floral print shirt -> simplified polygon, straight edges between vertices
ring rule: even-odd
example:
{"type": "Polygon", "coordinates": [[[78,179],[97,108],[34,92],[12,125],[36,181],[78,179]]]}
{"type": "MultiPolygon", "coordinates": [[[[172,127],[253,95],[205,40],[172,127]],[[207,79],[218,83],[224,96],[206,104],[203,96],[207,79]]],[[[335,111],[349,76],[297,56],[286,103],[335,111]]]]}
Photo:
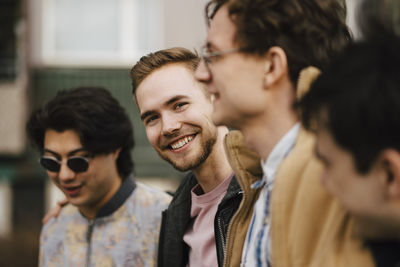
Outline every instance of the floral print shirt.
{"type": "Polygon", "coordinates": [[[139,183],[135,183],[132,176],[124,180],[119,190],[113,197],[99,212],[95,219],[89,220],[83,216],[75,206],[68,205],[63,208],[59,216],[48,221],[43,227],[40,240],[39,266],[52,267],[67,266],[74,267],[87,266],[100,267],[113,266],[117,267],[128,266],[156,266],[158,242],[162,211],[166,209],[170,201],[170,195],[139,183]]]}

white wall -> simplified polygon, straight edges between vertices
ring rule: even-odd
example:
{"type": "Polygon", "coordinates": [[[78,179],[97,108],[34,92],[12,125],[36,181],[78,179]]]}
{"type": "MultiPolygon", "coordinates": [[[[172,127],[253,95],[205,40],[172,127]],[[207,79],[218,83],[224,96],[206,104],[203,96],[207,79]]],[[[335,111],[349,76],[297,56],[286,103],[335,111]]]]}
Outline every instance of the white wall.
{"type": "Polygon", "coordinates": [[[18,72],[18,76],[15,81],[4,83],[0,83],[0,154],[13,155],[18,155],[24,151],[25,147],[25,125],[28,107],[27,98],[27,74],[26,41],[26,22],[22,20],[16,28],[17,33],[18,45],[17,49],[18,53],[18,64],[19,68],[18,72]]]}
{"type": "Polygon", "coordinates": [[[23,152],[25,148],[25,125],[27,108],[26,93],[26,87],[20,83],[8,83],[4,84],[0,84],[0,154],[17,155],[23,152]]]}
{"type": "Polygon", "coordinates": [[[176,46],[182,46],[190,49],[197,48],[203,45],[206,37],[206,23],[204,13],[205,6],[208,0],[165,0],[164,9],[165,7],[165,20],[164,31],[165,48],[176,46]]]}
{"type": "Polygon", "coordinates": [[[357,26],[357,16],[358,6],[361,2],[361,0],[346,0],[347,8],[347,23],[351,30],[355,39],[359,38],[360,36],[359,30],[357,26]]]}
{"type": "Polygon", "coordinates": [[[10,236],[12,229],[11,223],[12,213],[12,191],[10,185],[7,181],[7,179],[0,179],[0,237],[1,237],[5,238],[10,236]]]}

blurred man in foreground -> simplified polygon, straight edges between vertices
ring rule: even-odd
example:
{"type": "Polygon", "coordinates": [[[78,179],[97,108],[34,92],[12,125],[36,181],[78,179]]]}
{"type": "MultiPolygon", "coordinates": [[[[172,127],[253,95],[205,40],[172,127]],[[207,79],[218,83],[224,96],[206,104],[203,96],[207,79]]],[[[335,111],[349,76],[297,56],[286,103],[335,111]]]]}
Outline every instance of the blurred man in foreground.
{"type": "MultiPolygon", "coordinates": [[[[368,1],[364,3],[375,7],[372,12],[385,11],[378,15],[387,15],[378,22],[377,17],[367,16],[369,20],[363,19],[364,35],[365,39],[348,47],[327,71],[320,76],[299,104],[305,127],[316,133],[317,139],[315,153],[324,166],[324,173],[321,178],[323,184],[354,217],[356,234],[364,238],[371,249],[377,266],[398,266],[400,262],[400,168],[400,51],[400,38],[395,33],[395,24],[382,22],[390,17],[391,11],[382,7],[384,1],[368,1]]],[[[385,5],[391,2],[385,0],[385,5]]]]}

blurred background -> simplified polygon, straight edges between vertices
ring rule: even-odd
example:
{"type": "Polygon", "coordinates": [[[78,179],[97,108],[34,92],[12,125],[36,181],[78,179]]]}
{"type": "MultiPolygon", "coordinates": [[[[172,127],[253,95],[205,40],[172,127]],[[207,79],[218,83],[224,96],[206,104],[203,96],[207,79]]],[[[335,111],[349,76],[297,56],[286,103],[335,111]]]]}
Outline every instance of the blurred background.
{"type": "MultiPolygon", "coordinates": [[[[136,177],[143,182],[173,192],[184,174],[175,171],[171,166],[160,159],[148,142],[136,107],[132,99],[129,70],[141,56],[156,50],[176,46],[181,46],[191,49],[199,48],[204,42],[206,34],[206,27],[203,9],[208,0],[0,0],[0,266],[37,266],[38,250],[38,242],[43,214],[62,196],[49,182],[45,173],[38,164],[38,154],[27,141],[25,135],[25,124],[30,112],[55,95],[58,90],[80,86],[102,86],[107,88],[128,111],[134,127],[136,145],[133,154],[136,177]]],[[[354,16],[359,0],[348,0],[348,23],[357,38],[354,16]]]]}

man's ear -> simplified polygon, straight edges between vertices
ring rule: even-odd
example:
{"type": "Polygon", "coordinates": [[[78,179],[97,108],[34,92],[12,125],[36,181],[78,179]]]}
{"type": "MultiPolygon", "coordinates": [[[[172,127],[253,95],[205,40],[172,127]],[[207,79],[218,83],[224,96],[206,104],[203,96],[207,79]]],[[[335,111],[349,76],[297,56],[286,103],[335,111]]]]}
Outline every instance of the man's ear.
{"type": "Polygon", "coordinates": [[[264,88],[267,88],[276,83],[280,81],[284,76],[288,75],[288,70],[287,59],[286,54],[282,48],[275,46],[269,49],[266,55],[265,65],[264,72],[264,88]]]}
{"type": "Polygon", "coordinates": [[[114,160],[116,160],[118,157],[121,151],[121,148],[119,148],[112,153],[113,155],[114,160]]]}
{"type": "Polygon", "coordinates": [[[392,199],[400,199],[400,154],[398,150],[392,149],[385,149],[381,154],[381,160],[385,173],[383,177],[383,182],[385,186],[386,190],[387,196],[392,199]]]}

